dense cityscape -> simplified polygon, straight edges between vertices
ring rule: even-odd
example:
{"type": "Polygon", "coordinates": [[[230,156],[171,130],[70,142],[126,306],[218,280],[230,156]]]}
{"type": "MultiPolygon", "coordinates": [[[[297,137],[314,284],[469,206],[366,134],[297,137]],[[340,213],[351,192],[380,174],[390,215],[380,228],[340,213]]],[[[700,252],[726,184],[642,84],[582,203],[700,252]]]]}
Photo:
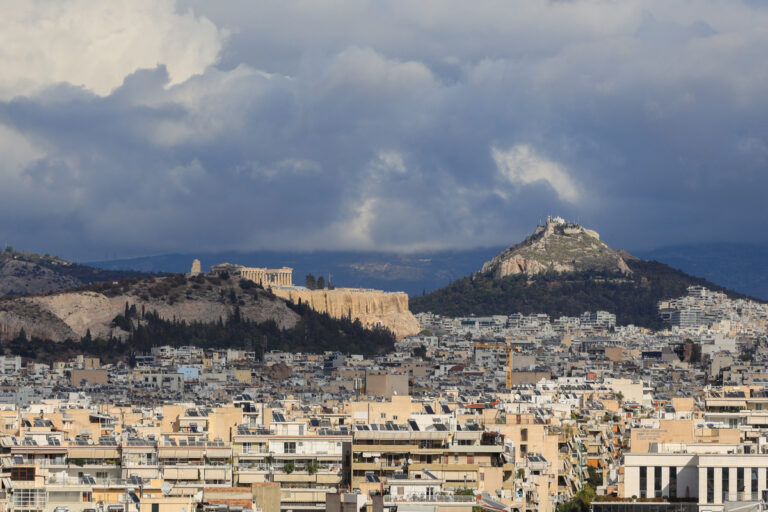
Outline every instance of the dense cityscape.
{"type": "Polygon", "coordinates": [[[693,510],[703,504],[762,501],[768,490],[767,404],[768,306],[692,285],[685,296],[658,303],[658,313],[667,323],[662,331],[616,323],[616,315],[603,311],[585,312],[581,316],[552,318],[544,314],[454,318],[418,313],[419,333],[400,338],[393,352],[374,357],[337,352],[309,353],[161,346],[110,365],[86,354],[48,364],[3,355],[0,415],[4,493],[1,503],[6,510],[158,510],[305,511],[368,507],[374,510],[482,510],[495,511],[578,510],[587,502],[596,511],[625,510],[624,503],[667,503],[674,507],[653,510],[693,510]]]}
{"type": "Polygon", "coordinates": [[[0,0],[0,512],[768,512],[768,1],[751,0],[0,0]]]}

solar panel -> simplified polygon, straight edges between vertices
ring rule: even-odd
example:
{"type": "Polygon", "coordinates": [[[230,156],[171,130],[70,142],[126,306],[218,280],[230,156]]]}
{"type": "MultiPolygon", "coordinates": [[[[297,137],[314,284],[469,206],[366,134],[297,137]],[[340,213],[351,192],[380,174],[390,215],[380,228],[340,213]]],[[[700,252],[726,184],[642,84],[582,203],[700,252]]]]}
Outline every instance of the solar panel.
{"type": "Polygon", "coordinates": [[[143,485],[143,479],[140,477],[136,475],[132,475],[128,478],[127,483],[130,485],[136,486],[140,486],[143,485]]]}
{"type": "Polygon", "coordinates": [[[424,408],[427,414],[435,414],[435,413],[433,409],[430,405],[425,405],[424,408]]]}
{"type": "Polygon", "coordinates": [[[93,485],[96,483],[93,477],[89,475],[81,475],[80,480],[81,484],[89,485],[93,485]]]}
{"type": "Polygon", "coordinates": [[[450,408],[446,405],[442,404],[444,405],[441,405],[442,410],[444,414],[449,414],[451,413],[450,408]]]}
{"type": "Polygon", "coordinates": [[[412,430],[415,431],[419,431],[419,428],[417,423],[413,420],[409,420],[409,424],[412,430]]]}

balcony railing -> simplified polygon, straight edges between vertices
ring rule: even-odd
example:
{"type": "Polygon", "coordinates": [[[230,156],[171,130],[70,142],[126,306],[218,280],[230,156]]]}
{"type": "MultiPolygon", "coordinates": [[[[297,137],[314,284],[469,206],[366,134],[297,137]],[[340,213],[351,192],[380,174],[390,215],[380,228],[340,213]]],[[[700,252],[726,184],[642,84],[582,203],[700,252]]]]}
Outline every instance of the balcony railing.
{"type": "Polygon", "coordinates": [[[458,503],[464,503],[475,502],[476,500],[475,496],[457,495],[415,495],[401,496],[384,495],[384,502],[435,502],[458,503]]]}

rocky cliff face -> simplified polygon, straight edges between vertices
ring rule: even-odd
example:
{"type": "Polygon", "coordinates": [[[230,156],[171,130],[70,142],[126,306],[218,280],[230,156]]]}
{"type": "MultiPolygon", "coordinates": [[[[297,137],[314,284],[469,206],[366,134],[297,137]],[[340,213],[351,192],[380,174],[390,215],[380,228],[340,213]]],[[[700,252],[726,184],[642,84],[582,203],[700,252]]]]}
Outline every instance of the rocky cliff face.
{"type": "Polygon", "coordinates": [[[332,317],[339,318],[349,317],[359,319],[362,324],[367,327],[373,327],[379,325],[389,328],[399,339],[419,332],[419,323],[409,310],[407,294],[400,292],[387,292],[372,290],[364,290],[341,288],[330,290],[311,290],[297,287],[295,288],[279,288],[273,289],[273,294],[296,303],[300,301],[318,312],[327,313],[332,317]]]}
{"type": "Polygon", "coordinates": [[[291,328],[298,322],[299,316],[287,306],[285,302],[260,289],[252,288],[245,290],[234,280],[222,281],[217,278],[210,280],[201,277],[189,281],[180,277],[158,278],[136,283],[99,287],[99,291],[84,291],[62,292],[44,296],[4,298],[0,300],[0,338],[11,338],[23,330],[27,336],[59,341],[81,339],[89,330],[93,337],[125,337],[128,333],[112,325],[113,318],[124,312],[126,306],[157,313],[161,318],[210,323],[229,318],[238,307],[243,318],[259,323],[273,319],[281,329],[291,328]]]}
{"type": "Polygon", "coordinates": [[[482,266],[482,272],[492,272],[497,279],[510,275],[522,274],[530,276],[550,271],[559,273],[590,270],[615,271],[624,274],[631,274],[631,270],[627,265],[620,252],[613,250],[600,240],[599,233],[576,224],[568,223],[559,218],[549,218],[544,226],[538,226],[534,232],[521,243],[507,249],[482,266]]]}

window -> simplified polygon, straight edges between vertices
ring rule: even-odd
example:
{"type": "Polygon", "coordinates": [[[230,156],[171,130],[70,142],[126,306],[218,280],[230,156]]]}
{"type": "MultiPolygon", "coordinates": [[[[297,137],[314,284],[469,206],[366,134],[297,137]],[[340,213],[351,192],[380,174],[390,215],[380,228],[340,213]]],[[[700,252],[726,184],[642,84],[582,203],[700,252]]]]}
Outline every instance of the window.
{"type": "Polygon", "coordinates": [[[751,501],[758,501],[758,468],[751,468],[751,501]]]}
{"type": "Polygon", "coordinates": [[[722,501],[725,502],[729,500],[729,490],[730,472],[730,468],[724,467],[726,468],[722,468],[722,501]]]}
{"type": "Polygon", "coordinates": [[[654,497],[662,497],[662,467],[656,466],[654,469],[654,497]]]}
{"type": "Polygon", "coordinates": [[[639,468],[640,474],[639,480],[639,484],[640,490],[639,488],[641,498],[647,498],[647,467],[642,466],[639,468]]]}
{"type": "Polygon", "coordinates": [[[386,413],[382,412],[381,414],[380,412],[380,417],[381,419],[385,419],[386,417],[386,413]]]}
{"type": "Polygon", "coordinates": [[[46,490],[41,488],[39,489],[25,489],[21,488],[19,489],[14,489],[13,494],[13,505],[14,509],[40,509],[46,506],[46,490]]]}
{"type": "Polygon", "coordinates": [[[741,500],[745,499],[743,495],[745,486],[745,482],[744,481],[745,477],[744,473],[744,469],[744,467],[737,468],[737,500],[741,500]]]}
{"type": "Polygon", "coordinates": [[[153,503],[151,507],[151,512],[159,512],[159,503],[153,503]]]}
{"type": "Polygon", "coordinates": [[[710,467],[706,469],[707,480],[706,478],[706,503],[714,503],[714,468],[710,467]]]}
{"type": "Polygon", "coordinates": [[[284,453],[289,454],[295,454],[296,452],[296,443],[294,442],[285,442],[284,445],[284,453]]]}
{"type": "Polygon", "coordinates": [[[668,496],[672,498],[677,498],[677,467],[669,467],[669,481],[668,496]]]}
{"type": "Polygon", "coordinates": [[[474,464],[474,456],[472,455],[467,455],[467,464],[474,464]]]}
{"type": "Polygon", "coordinates": [[[33,481],[35,477],[35,467],[15,467],[11,469],[11,480],[22,481],[33,481]]]}

